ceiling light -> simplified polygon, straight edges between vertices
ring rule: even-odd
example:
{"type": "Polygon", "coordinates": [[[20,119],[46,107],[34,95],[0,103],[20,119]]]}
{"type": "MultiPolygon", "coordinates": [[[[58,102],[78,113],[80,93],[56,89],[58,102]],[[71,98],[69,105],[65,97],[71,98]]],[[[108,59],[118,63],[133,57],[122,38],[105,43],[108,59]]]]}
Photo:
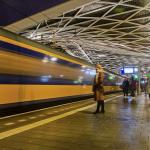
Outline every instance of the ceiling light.
{"type": "Polygon", "coordinates": [[[58,60],[58,58],[54,57],[53,56],[50,60],[54,62],[58,60]]]}
{"type": "Polygon", "coordinates": [[[48,57],[43,57],[45,58],[41,61],[45,63],[49,62],[49,61],[48,57]]]}
{"type": "Polygon", "coordinates": [[[60,76],[61,78],[65,76],[61,74],[60,76]]]}
{"type": "Polygon", "coordinates": [[[105,57],[107,56],[103,54],[99,54],[96,56],[101,57],[105,57]]]}

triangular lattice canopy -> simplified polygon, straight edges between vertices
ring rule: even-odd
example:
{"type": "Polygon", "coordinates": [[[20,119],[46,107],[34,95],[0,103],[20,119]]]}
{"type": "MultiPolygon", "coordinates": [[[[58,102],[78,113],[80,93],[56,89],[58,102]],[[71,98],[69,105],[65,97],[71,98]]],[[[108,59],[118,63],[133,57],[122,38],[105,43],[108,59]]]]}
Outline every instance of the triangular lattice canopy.
{"type": "Polygon", "coordinates": [[[64,49],[66,53],[86,60],[92,63],[100,63],[106,68],[115,72],[123,65],[137,65],[139,62],[143,64],[150,63],[150,4],[150,0],[96,0],[91,3],[84,5],[64,13],[56,18],[49,19],[21,32],[22,35],[26,37],[37,41],[45,44],[51,46],[51,43],[55,43],[55,45],[60,46],[64,49]]]}

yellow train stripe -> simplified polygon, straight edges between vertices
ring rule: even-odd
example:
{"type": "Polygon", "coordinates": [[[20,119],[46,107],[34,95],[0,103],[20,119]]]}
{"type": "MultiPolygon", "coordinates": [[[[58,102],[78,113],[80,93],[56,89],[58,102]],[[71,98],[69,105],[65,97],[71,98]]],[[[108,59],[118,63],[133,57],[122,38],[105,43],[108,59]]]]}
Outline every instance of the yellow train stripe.
{"type": "Polygon", "coordinates": [[[92,93],[92,86],[88,85],[83,86],[81,85],[28,85],[10,84],[0,84],[0,104],[6,104],[13,103],[30,101],[34,101],[38,100],[55,98],[71,96],[88,94],[92,93]]]}
{"type": "Polygon", "coordinates": [[[34,51],[42,53],[46,55],[59,58],[67,61],[75,63],[81,65],[88,66],[86,65],[85,64],[71,59],[58,55],[44,50],[36,47],[34,47],[30,45],[28,45],[24,43],[19,42],[9,38],[2,36],[0,36],[0,40],[6,42],[13,44],[17,46],[19,46],[25,48],[30,49],[34,51]]]}
{"type": "MultiPolygon", "coordinates": [[[[10,130],[0,133],[0,139],[2,139],[15,135],[19,133],[21,133],[28,130],[32,129],[36,127],[44,125],[59,119],[64,118],[68,116],[72,115],[78,112],[91,108],[95,106],[95,104],[94,104],[84,107],[73,110],[59,115],[46,119],[40,121],[27,125],[20,127],[10,130]]],[[[112,100],[118,97],[117,95],[116,97],[114,97],[106,100],[108,101],[112,100]]]]}
{"type": "MultiPolygon", "coordinates": [[[[5,104],[21,102],[31,101],[35,101],[45,99],[57,98],[62,97],[73,96],[89,94],[92,94],[92,85],[28,85],[10,84],[0,84],[0,104],[5,104]]],[[[119,90],[119,87],[117,86],[104,86],[105,91],[115,91],[119,90]]]]}

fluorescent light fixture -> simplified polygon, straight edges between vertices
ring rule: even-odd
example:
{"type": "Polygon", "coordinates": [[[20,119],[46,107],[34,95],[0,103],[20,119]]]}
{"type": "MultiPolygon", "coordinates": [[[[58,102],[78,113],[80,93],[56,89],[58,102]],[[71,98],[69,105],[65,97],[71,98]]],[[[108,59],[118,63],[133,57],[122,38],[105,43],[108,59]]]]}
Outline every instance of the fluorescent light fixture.
{"type": "Polygon", "coordinates": [[[48,75],[48,78],[52,78],[52,76],[50,75],[48,75]]]}
{"type": "Polygon", "coordinates": [[[90,75],[96,75],[96,70],[91,70],[90,73],[90,75]]]}
{"type": "Polygon", "coordinates": [[[58,60],[58,58],[54,57],[53,56],[50,60],[54,62],[58,60]]]}
{"type": "Polygon", "coordinates": [[[60,76],[61,78],[65,76],[61,74],[60,76]]]}
{"type": "Polygon", "coordinates": [[[73,83],[78,84],[78,81],[76,80],[74,81],[73,82],[73,83]]]}
{"type": "Polygon", "coordinates": [[[45,63],[49,62],[49,61],[48,57],[43,57],[45,58],[41,61],[45,63]]]}
{"type": "Polygon", "coordinates": [[[82,80],[83,78],[83,76],[79,76],[78,78],[82,80]]]}
{"type": "Polygon", "coordinates": [[[89,74],[90,74],[90,70],[89,72],[88,70],[84,73],[89,74]]]}
{"type": "Polygon", "coordinates": [[[134,72],[138,72],[138,68],[134,68],[134,72]]]}
{"type": "Polygon", "coordinates": [[[41,76],[41,81],[44,82],[48,82],[49,80],[49,76],[41,76]]]}
{"type": "Polygon", "coordinates": [[[105,57],[107,56],[103,54],[99,54],[96,56],[101,57],[105,57]]]}

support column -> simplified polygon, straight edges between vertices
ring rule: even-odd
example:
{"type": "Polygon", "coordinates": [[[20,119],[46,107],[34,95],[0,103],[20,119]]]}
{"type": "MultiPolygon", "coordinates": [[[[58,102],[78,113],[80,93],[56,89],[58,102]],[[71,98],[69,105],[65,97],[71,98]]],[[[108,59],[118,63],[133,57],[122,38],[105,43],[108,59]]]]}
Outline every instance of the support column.
{"type": "Polygon", "coordinates": [[[139,62],[138,67],[138,95],[142,94],[141,93],[141,86],[140,88],[141,80],[141,64],[140,63],[142,62],[139,62]]]}

